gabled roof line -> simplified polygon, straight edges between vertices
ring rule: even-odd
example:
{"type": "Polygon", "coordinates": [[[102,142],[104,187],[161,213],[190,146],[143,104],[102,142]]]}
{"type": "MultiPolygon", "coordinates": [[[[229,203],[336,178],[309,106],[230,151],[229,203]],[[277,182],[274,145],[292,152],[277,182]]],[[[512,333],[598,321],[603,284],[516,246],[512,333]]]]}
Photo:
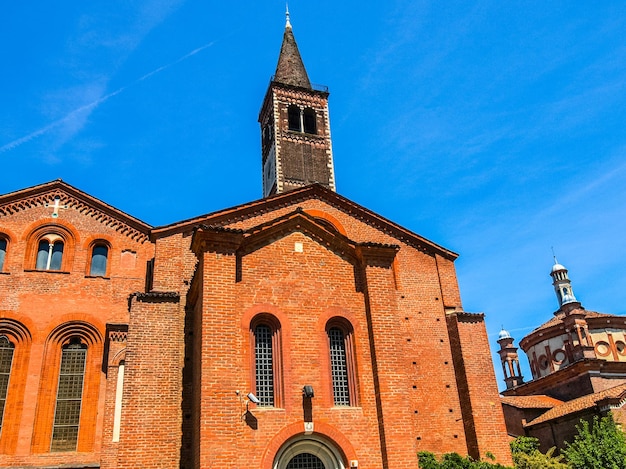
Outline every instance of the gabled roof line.
{"type": "MultiPolygon", "coordinates": [[[[52,181],[5,194],[0,196],[0,215],[4,215],[16,212],[28,206],[20,204],[20,202],[30,198],[32,199],[54,193],[56,191],[64,192],[73,197],[80,203],[85,205],[83,207],[77,206],[78,211],[84,211],[88,206],[105,213],[109,216],[127,225],[135,230],[147,239],[152,227],[148,224],[88,194],[60,179],[57,179],[52,181]]],[[[40,199],[34,202],[39,203],[40,199]]]]}
{"type": "Polygon", "coordinates": [[[418,248],[429,248],[438,252],[443,256],[451,260],[457,259],[458,254],[439,245],[415,233],[319,184],[313,184],[302,188],[228,208],[174,223],[154,228],[151,233],[151,239],[154,240],[159,237],[192,229],[195,225],[202,224],[214,225],[230,223],[269,212],[296,202],[307,200],[316,195],[331,205],[349,214],[356,215],[361,220],[373,225],[394,237],[418,248]]]}

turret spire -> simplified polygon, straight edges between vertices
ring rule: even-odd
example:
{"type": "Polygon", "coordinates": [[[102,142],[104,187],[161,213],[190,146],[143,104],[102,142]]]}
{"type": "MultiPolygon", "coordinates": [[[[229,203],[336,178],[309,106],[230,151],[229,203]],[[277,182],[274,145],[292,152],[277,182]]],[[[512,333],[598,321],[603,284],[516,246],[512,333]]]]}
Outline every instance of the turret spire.
{"type": "Polygon", "coordinates": [[[500,347],[499,353],[501,360],[504,378],[507,388],[510,389],[522,384],[524,383],[520,367],[517,349],[513,344],[514,340],[507,330],[502,328],[498,336],[498,343],[500,347]]]}
{"type": "Polygon", "coordinates": [[[574,294],[568,274],[568,270],[563,265],[559,264],[555,255],[554,257],[554,263],[550,274],[553,279],[553,284],[559,303],[559,307],[569,303],[574,303],[578,302],[574,294]]]}

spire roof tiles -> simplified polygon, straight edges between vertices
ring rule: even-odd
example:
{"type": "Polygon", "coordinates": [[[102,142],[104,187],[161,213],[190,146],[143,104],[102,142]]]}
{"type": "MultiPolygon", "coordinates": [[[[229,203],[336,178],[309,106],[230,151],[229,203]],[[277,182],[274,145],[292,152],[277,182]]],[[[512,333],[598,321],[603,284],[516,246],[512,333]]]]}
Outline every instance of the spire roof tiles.
{"type": "Polygon", "coordinates": [[[287,21],[278,62],[275,74],[274,81],[279,83],[308,89],[312,89],[310,81],[298,49],[289,19],[289,15],[287,12],[287,21]]]}

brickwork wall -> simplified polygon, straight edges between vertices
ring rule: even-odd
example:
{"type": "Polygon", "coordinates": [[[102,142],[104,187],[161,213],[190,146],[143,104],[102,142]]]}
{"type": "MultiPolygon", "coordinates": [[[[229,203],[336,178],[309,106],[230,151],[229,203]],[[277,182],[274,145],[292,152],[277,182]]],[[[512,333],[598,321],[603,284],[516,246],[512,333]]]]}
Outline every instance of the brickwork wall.
{"type": "MultiPolygon", "coordinates": [[[[415,462],[416,451],[425,450],[441,453],[454,451],[464,454],[468,452],[445,310],[462,310],[453,261],[399,241],[392,236],[321,200],[303,200],[297,204],[241,220],[225,225],[232,228],[247,229],[294,211],[298,205],[313,215],[333,222],[340,232],[357,241],[399,244],[401,248],[386,272],[390,275],[385,292],[395,305],[393,314],[388,318],[395,334],[387,343],[395,346],[382,354],[388,360],[395,360],[395,367],[389,367],[389,376],[374,372],[365,298],[359,289],[354,267],[346,258],[336,265],[337,256],[322,248],[328,258],[320,258],[321,266],[292,264],[296,258],[316,259],[305,246],[306,255],[293,252],[296,241],[307,247],[316,243],[304,233],[294,233],[242,258],[238,267],[236,255],[213,251],[205,253],[202,317],[196,316],[193,331],[196,350],[202,348],[202,362],[197,363],[199,353],[194,353],[193,383],[202,378],[201,393],[192,398],[191,419],[198,419],[199,434],[191,438],[196,464],[220,464],[238,451],[229,440],[246,441],[251,454],[260,455],[268,443],[266,435],[276,435],[282,427],[302,423],[301,386],[313,383],[316,390],[313,412],[316,417],[323,411],[323,423],[337,422],[337,429],[345,428],[358,458],[370,462],[381,453],[380,435],[374,435],[378,443],[358,439],[353,428],[363,425],[371,432],[379,417],[385,418],[385,428],[403,441],[392,452],[415,462]],[[317,368],[318,380],[297,379],[289,372],[301,366],[295,359],[294,336],[289,336],[288,355],[284,372],[285,402],[280,409],[255,408],[252,412],[264,432],[254,431],[244,420],[240,428],[230,422],[241,422],[242,404],[234,391],[249,392],[254,381],[251,365],[250,330],[231,321],[247,311],[265,312],[264,307],[285,320],[291,330],[303,331],[302,337],[310,338],[313,331],[302,323],[303,318],[323,318],[326,305],[344,311],[360,311],[355,327],[360,398],[376,396],[374,375],[386,386],[395,381],[397,388],[389,396],[404,395],[385,417],[380,404],[359,402],[358,408],[343,409],[332,406],[329,380],[324,380],[321,367],[325,365],[318,352],[327,338],[322,334],[317,345],[318,364],[301,364],[308,372],[317,368]],[[337,307],[340,296],[323,297],[324,285],[333,285],[332,291],[337,292],[344,284],[352,299],[337,307]],[[215,330],[220,330],[228,343],[215,341],[215,330]],[[304,305],[311,310],[305,315],[295,312],[304,305]],[[367,347],[363,344],[363,336],[368,338],[367,347]],[[240,355],[233,355],[233,350],[241,350],[240,355]],[[242,281],[237,282],[238,271],[242,281]]],[[[157,252],[180,257],[159,267],[155,270],[155,284],[171,287],[181,284],[180,279],[191,278],[196,260],[189,255],[190,237],[175,235],[176,239],[157,240],[157,252]],[[177,267],[165,270],[164,265],[177,267]]],[[[468,418],[481,420],[486,432],[501,433],[506,443],[503,421],[470,414],[468,418]]],[[[494,379],[489,373],[490,367],[480,369],[477,381],[494,379]]],[[[246,459],[242,464],[259,464],[259,459],[246,459]]],[[[325,330],[320,324],[316,332],[325,330]]]]}
{"type": "Polygon", "coordinates": [[[464,313],[452,313],[447,316],[455,367],[468,443],[469,454],[476,459],[484,457],[488,451],[494,454],[500,463],[511,464],[511,455],[506,437],[506,430],[503,412],[498,393],[492,362],[489,351],[486,329],[481,315],[471,315],[464,313]]]}
{"type": "MultiPolygon", "coordinates": [[[[382,258],[365,251],[363,255],[366,281],[365,286],[366,296],[365,303],[373,365],[373,378],[376,393],[379,429],[384,467],[405,468],[412,468],[416,466],[415,436],[406,431],[411,425],[413,417],[406,407],[412,392],[416,393],[416,388],[411,389],[402,352],[408,339],[404,337],[398,327],[399,317],[390,258],[382,258]]],[[[368,428],[364,426],[360,429],[365,432],[368,428]]]]}
{"type": "MultiPolygon", "coordinates": [[[[125,359],[125,378],[122,405],[121,433],[118,454],[117,467],[127,469],[146,468],[179,468],[182,433],[182,373],[184,359],[184,316],[177,296],[146,295],[133,298],[125,359]]],[[[102,469],[110,467],[103,464],[102,469]]]]}
{"type": "Polygon", "coordinates": [[[0,207],[0,233],[8,238],[7,257],[0,276],[0,333],[6,334],[16,347],[0,441],[0,466],[30,466],[39,467],[59,465],[91,466],[99,464],[102,448],[103,431],[108,399],[104,359],[106,323],[126,323],[128,319],[128,293],[143,289],[145,281],[145,262],[153,256],[154,250],[146,235],[128,227],[113,214],[88,208],[83,201],[61,193],[59,216],[53,218],[53,196],[49,194],[6,208],[0,207]],[[61,345],[72,336],[81,336],[87,346],[87,363],[77,452],[50,452],[50,440],[52,432],[61,345]],[[51,232],[60,233],[65,237],[62,271],[35,271],[38,236],[51,232]],[[110,245],[106,277],[91,277],[89,273],[92,245],[98,239],[110,245]],[[17,337],[22,330],[23,340],[17,337]]]}
{"type": "Polygon", "coordinates": [[[241,282],[235,282],[236,258],[233,254],[208,251],[204,257],[204,294],[202,328],[202,382],[201,467],[225,467],[230,464],[241,467],[260,467],[264,453],[275,435],[291,424],[300,425],[300,433],[304,430],[304,416],[302,388],[305,384],[312,385],[315,391],[312,406],[313,421],[331,425],[338,432],[348,435],[352,444],[361,450],[357,454],[361,464],[370,467],[382,467],[371,365],[367,324],[362,293],[356,291],[353,265],[301,233],[293,233],[245,256],[241,261],[241,282]],[[235,394],[238,389],[242,397],[254,388],[253,354],[250,324],[257,314],[272,314],[280,323],[283,395],[281,403],[275,408],[263,408],[250,404],[250,422],[242,419],[247,405],[235,394]],[[359,395],[359,406],[351,408],[333,407],[325,322],[337,315],[347,318],[354,327],[359,395]],[[302,243],[303,252],[294,252],[295,243],[302,243]]]}
{"type": "Polygon", "coordinates": [[[103,430],[103,438],[101,464],[102,467],[117,467],[117,457],[119,445],[119,440],[114,442],[114,428],[115,406],[118,397],[117,392],[120,366],[123,362],[124,364],[127,338],[127,327],[115,327],[109,330],[109,339],[105,357],[107,361],[107,368],[105,388],[104,392],[106,397],[103,430]]]}
{"type": "Polygon", "coordinates": [[[197,263],[197,259],[193,252],[189,248],[191,240],[191,231],[173,236],[158,239],[155,244],[156,248],[155,261],[153,279],[153,291],[172,291],[184,293],[187,289],[197,263]]]}

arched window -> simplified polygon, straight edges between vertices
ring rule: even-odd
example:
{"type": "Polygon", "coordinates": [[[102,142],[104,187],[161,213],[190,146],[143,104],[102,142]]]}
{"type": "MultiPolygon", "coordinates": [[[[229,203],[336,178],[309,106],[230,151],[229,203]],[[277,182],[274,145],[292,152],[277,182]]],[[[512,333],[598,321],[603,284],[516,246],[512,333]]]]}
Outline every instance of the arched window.
{"type": "Polygon", "coordinates": [[[327,331],[329,343],[330,361],[330,367],[333,395],[334,405],[339,406],[351,406],[356,405],[356,378],[353,348],[352,328],[347,321],[339,320],[335,320],[330,322],[327,327],[327,331]]]}
{"type": "Polygon", "coordinates": [[[2,335],[0,338],[0,430],[2,429],[2,425],[9,383],[13,360],[15,346],[9,340],[6,336],[2,335]]]}
{"type": "Polygon", "coordinates": [[[288,109],[288,129],[294,131],[298,131],[298,132],[302,131],[301,112],[300,108],[296,105],[290,105],[288,109]]]}
{"type": "Polygon", "coordinates": [[[38,247],[36,263],[36,270],[61,270],[64,247],[63,239],[57,235],[52,234],[46,236],[40,240],[38,247]]]}
{"type": "Polygon", "coordinates": [[[251,327],[254,355],[254,373],[255,383],[254,392],[259,401],[259,406],[270,406],[279,407],[282,402],[282,375],[280,329],[280,324],[276,318],[267,314],[263,314],[253,320],[251,327]]]}
{"type": "Polygon", "coordinates": [[[79,426],[81,409],[87,350],[87,346],[82,343],[80,338],[76,337],[71,339],[68,345],[63,346],[62,351],[55,412],[51,445],[51,451],[75,451],[77,447],[79,426]]]}
{"type": "Polygon", "coordinates": [[[317,134],[317,122],[316,115],[315,111],[311,108],[306,108],[303,113],[304,132],[310,134],[317,134]]]}
{"type": "Polygon", "coordinates": [[[105,276],[107,273],[108,254],[109,250],[107,245],[99,243],[93,246],[91,258],[90,270],[89,275],[94,276],[105,276]]]}
{"type": "Polygon", "coordinates": [[[6,239],[0,236],[0,272],[3,271],[4,264],[5,262],[8,243],[6,239]]]}

